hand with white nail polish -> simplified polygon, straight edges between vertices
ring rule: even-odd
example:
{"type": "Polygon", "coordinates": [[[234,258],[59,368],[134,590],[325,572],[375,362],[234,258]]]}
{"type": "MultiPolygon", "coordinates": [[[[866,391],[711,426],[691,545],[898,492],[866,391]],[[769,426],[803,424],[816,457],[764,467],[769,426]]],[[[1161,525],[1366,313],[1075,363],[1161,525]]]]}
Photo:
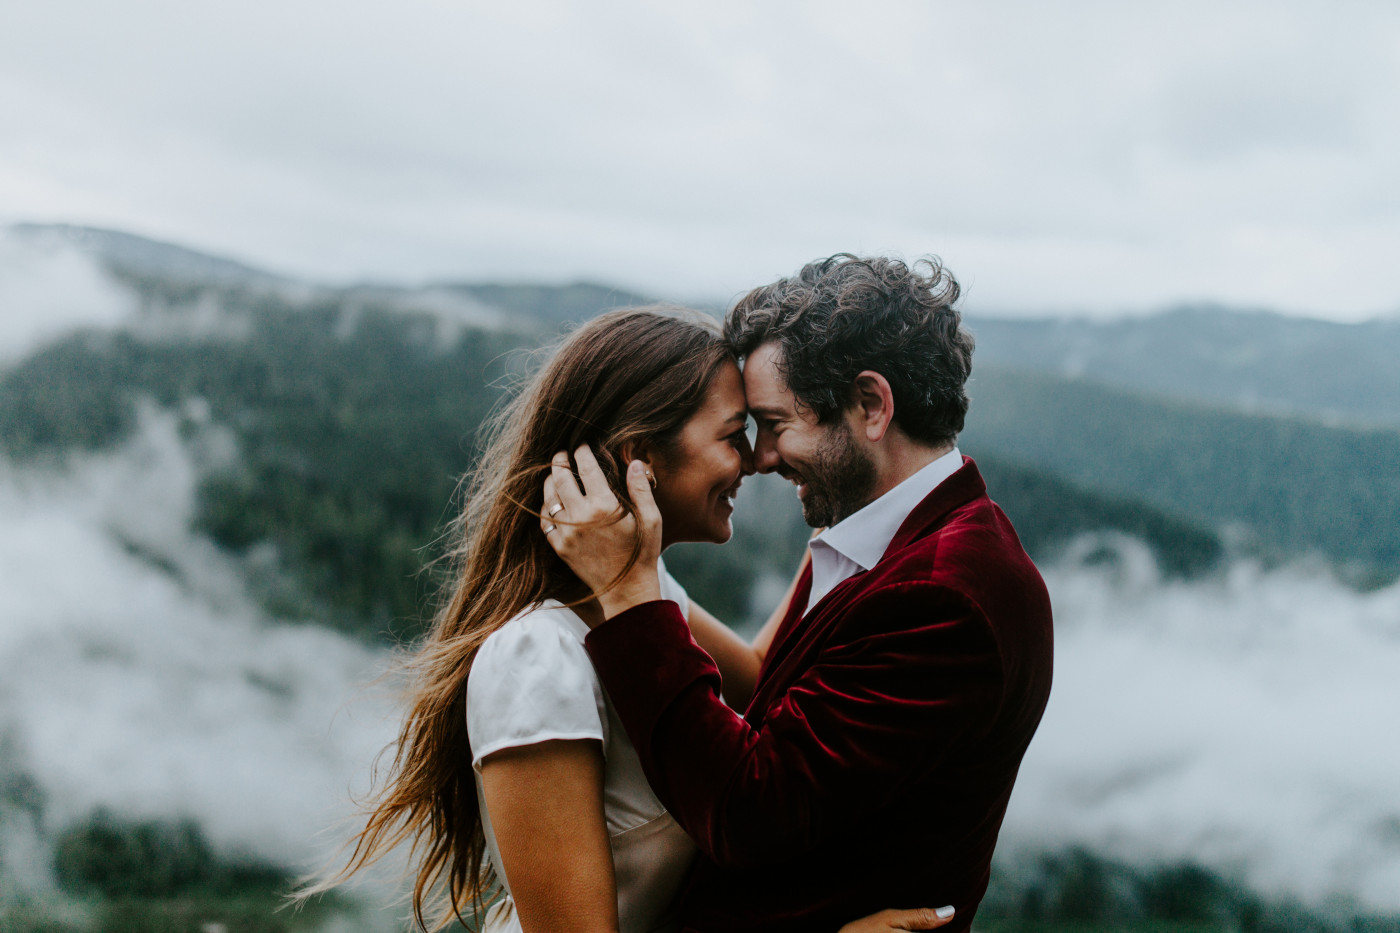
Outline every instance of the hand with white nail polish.
{"type": "Polygon", "coordinates": [[[840,928],[839,933],[889,933],[889,931],[910,931],[929,930],[944,926],[951,921],[955,912],[951,905],[936,909],[922,908],[905,910],[887,909],[847,924],[840,928]]]}

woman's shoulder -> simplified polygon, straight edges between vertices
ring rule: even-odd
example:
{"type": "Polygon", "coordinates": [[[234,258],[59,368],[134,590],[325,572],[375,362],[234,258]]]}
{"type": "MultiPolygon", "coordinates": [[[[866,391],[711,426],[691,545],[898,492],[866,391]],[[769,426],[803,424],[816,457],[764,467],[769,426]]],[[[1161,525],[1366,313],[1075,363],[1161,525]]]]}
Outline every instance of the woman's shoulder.
{"type": "Polygon", "coordinates": [[[579,738],[606,739],[607,729],[604,720],[605,701],[602,689],[582,641],[588,628],[572,611],[559,604],[544,603],[514,617],[486,639],[474,659],[468,675],[466,704],[469,738],[475,763],[499,748],[532,744],[550,739],[579,738]]]}
{"type": "MultiPolygon", "coordinates": [[[[539,681],[555,674],[569,673],[593,683],[598,681],[584,644],[589,628],[577,613],[558,600],[547,599],[517,614],[486,638],[473,661],[468,680],[468,696],[488,688],[494,691],[510,684],[540,687],[539,681]]],[[[676,601],[685,615],[689,613],[689,600],[683,587],[670,575],[662,561],[657,561],[663,598],[676,601]]]]}
{"type": "MultiPolygon", "coordinates": [[[[576,643],[581,650],[589,630],[587,624],[575,611],[556,599],[547,599],[524,610],[487,637],[478,655],[477,662],[486,654],[507,654],[524,647],[538,648],[543,644],[558,641],[565,644],[576,643]]],[[[677,602],[684,614],[688,614],[689,606],[688,596],[682,585],[669,573],[663,560],[658,559],[658,571],[662,598],[677,602]]]]}
{"type": "Polygon", "coordinates": [[[563,664],[573,667],[581,660],[591,669],[583,644],[588,627],[573,611],[557,601],[549,600],[522,612],[505,623],[485,639],[472,664],[472,675],[502,666],[519,675],[523,663],[533,670],[563,664]]]}
{"type": "Polygon", "coordinates": [[[488,638],[488,642],[492,639],[507,641],[518,638],[550,636],[558,636],[582,643],[588,632],[587,625],[577,613],[558,600],[548,599],[521,612],[502,626],[488,638]]]}

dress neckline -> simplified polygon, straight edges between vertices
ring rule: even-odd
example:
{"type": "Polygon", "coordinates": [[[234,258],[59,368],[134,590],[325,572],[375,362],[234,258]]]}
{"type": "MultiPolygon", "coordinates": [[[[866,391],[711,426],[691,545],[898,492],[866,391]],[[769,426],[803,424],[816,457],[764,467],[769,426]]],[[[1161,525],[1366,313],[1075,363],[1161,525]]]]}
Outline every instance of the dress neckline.
{"type": "Polygon", "coordinates": [[[578,613],[558,599],[548,597],[536,606],[536,610],[547,610],[559,612],[570,630],[577,635],[580,641],[586,637],[590,630],[587,624],[578,613]]]}

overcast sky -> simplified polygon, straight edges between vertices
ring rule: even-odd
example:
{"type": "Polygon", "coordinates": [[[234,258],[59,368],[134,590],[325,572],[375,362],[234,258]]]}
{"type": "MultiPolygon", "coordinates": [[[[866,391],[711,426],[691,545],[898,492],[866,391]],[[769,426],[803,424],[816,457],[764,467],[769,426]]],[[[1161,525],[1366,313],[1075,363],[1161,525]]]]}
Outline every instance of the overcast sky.
{"type": "Polygon", "coordinates": [[[1400,310],[1400,3],[1112,2],[590,3],[298,0],[210,2],[139,0],[0,0],[0,220],[62,221],[116,227],[317,279],[600,279],[674,297],[721,300],[836,250],[940,254],[965,285],[970,309],[1026,313],[1135,311],[1185,300],[1210,300],[1353,320],[1400,310]]]}

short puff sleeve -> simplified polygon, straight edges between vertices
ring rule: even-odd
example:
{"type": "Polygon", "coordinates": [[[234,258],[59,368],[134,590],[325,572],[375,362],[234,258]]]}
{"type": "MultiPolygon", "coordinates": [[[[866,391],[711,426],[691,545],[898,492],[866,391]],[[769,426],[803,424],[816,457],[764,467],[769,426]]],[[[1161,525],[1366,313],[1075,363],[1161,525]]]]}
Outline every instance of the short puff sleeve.
{"type": "Polygon", "coordinates": [[[658,560],[658,571],[660,587],[662,598],[676,602],[680,608],[682,616],[689,618],[690,609],[688,595],[684,588],[668,571],[663,560],[658,560]]]}
{"type": "Polygon", "coordinates": [[[607,715],[603,690],[579,635],[573,632],[563,609],[539,608],[509,622],[487,638],[473,662],[468,678],[466,712],[473,767],[479,769],[484,757],[505,748],[531,745],[551,740],[596,739],[605,742],[607,715]]]}

